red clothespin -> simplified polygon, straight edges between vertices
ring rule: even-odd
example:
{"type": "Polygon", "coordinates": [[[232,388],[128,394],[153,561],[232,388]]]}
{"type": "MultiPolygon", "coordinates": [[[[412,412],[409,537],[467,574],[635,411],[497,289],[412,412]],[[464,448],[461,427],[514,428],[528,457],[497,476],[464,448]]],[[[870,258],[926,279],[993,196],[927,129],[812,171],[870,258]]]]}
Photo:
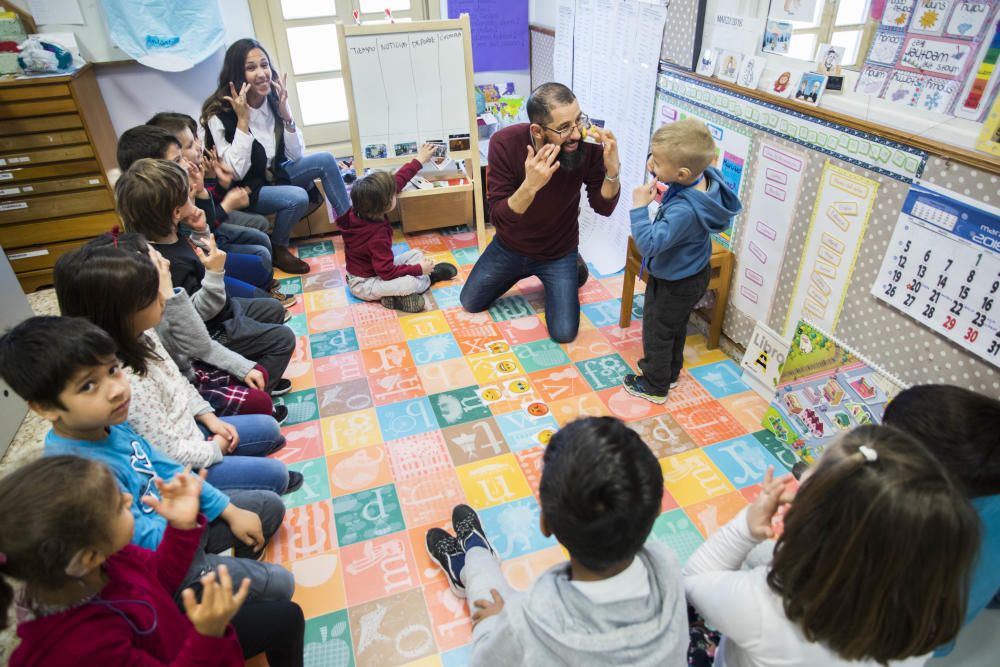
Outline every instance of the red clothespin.
{"type": "Polygon", "coordinates": [[[118,246],[118,237],[120,232],[120,228],[118,225],[114,225],[110,232],[113,242],[114,247],[117,248],[118,246]]]}
{"type": "Polygon", "coordinates": [[[390,23],[394,24],[395,22],[394,18],[393,17],[389,8],[385,8],[385,13],[386,17],[390,23]]]}
{"type": "Polygon", "coordinates": [[[354,10],[353,13],[354,20],[356,25],[361,25],[361,23],[360,14],[358,10],[354,10]]]}

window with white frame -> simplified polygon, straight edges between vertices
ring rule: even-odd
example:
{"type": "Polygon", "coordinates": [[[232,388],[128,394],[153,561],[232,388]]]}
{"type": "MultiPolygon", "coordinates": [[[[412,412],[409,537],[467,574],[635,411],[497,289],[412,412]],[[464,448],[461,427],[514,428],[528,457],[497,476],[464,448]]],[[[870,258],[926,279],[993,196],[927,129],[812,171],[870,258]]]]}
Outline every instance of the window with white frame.
{"type": "Polygon", "coordinates": [[[389,10],[397,23],[429,18],[429,1],[438,4],[438,0],[249,0],[256,38],[269,50],[280,73],[288,75],[289,101],[308,145],[329,144],[342,144],[350,142],[347,101],[342,74],[336,30],[336,23],[353,23],[355,10],[364,23],[386,22],[385,9],[389,10]]]}
{"type": "Polygon", "coordinates": [[[844,48],[843,67],[856,68],[862,64],[872,37],[875,31],[874,27],[875,21],[868,21],[870,0],[820,0],[817,4],[816,15],[812,21],[791,21],[793,29],[787,56],[808,61],[815,61],[818,45],[825,43],[844,48]]]}

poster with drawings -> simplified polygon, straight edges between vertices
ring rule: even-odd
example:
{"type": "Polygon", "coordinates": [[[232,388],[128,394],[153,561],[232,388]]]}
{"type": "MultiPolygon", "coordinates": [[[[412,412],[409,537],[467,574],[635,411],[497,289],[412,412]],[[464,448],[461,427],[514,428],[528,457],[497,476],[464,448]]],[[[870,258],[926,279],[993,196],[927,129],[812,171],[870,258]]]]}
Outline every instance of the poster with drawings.
{"type": "Polygon", "coordinates": [[[906,315],[995,366],[1000,367],[1000,304],[995,303],[1000,297],[1000,210],[955,193],[923,185],[913,185],[908,193],[872,290],[874,296],[900,310],[906,315]]]}
{"type": "Polygon", "coordinates": [[[936,113],[951,114],[966,96],[962,92],[968,72],[980,70],[985,57],[980,53],[989,50],[983,43],[989,43],[991,25],[1000,4],[995,0],[984,0],[969,2],[950,0],[890,1],[886,5],[878,31],[873,39],[854,91],[865,94],[876,94],[890,103],[936,113]]]}

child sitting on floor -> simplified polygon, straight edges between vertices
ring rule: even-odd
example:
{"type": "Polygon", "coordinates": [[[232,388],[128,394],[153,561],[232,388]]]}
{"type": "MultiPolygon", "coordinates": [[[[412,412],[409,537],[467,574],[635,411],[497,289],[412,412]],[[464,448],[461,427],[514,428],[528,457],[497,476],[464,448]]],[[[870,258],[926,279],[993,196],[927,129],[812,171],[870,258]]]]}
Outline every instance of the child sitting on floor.
{"type": "Polygon", "coordinates": [[[712,249],[711,234],[723,231],[742,207],[736,194],[727,186],[719,170],[710,166],[717,151],[711,133],[702,121],[691,118],[664,125],[653,134],[647,168],[656,177],[649,183],[633,190],[633,208],[630,213],[632,235],[648,269],[642,325],[643,357],[638,363],[641,375],[629,374],[622,381],[627,392],[658,404],[666,402],[668,392],[678,381],[682,366],[687,324],[692,310],[708,288],[712,249]],[[655,197],[657,181],[669,184],[654,219],[650,221],[648,207],[655,197]]]}
{"type": "MultiPolygon", "coordinates": [[[[107,333],[86,319],[62,317],[30,317],[0,337],[0,376],[40,416],[53,424],[45,438],[45,456],[72,455],[101,461],[109,467],[122,490],[131,495],[131,510],[135,523],[131,543],[155,550],[164,538],[167,520],[155,514],[143,498],[158,495],[155,480],[170,481],[177,475],[188,474],[182,466],[157,450],[127,425],[131,395],[129,379],[119,366],[116,343],[107,333]]],[[[263,491],[246,490],[229,497],[205,482],[200,492],[200,506],[209,523],[180,587],[194,586],[205,572],[224,564],[237,579],[250,578],[250,599],[289,601],[295,586],[291,573],[277,565],[255,561],[284,518],[284,506],[276,495],[263,491]],[[217,555],[234,548],[235,558],[217,555]]]]}
{"type": "Polygon", "coordinates": [[[336,220],[345,244],[347,283],[350,291],[356,298],[367,301],[379,301],[387,308],[413,313],[422,311],[425,307],[423,294],[434,283],[454,278],[457,274],[456,266],[448,263],[435,264],[418,249],[413,249],[394,257],[392,249],[393,229],[386,216],[396,207],[398,193],[434,155],[434,144],[424,144],[419,150],[416,158],[404,165],[393,175],[383,171],[374,171],[354,183],[350,193],[352,208],[336,220]]]}
{"type": "Polygon", "coordinates": [[[961,490],[919,442],[890,426],[862,426],[838,436],[801,484],[783,520],[783,531],[776,544],[772,562],[749,570],[740,569],[747,555],[761,541],[775,537],[771,522],[778,508],[792,500],[784,479],[773,480],[773,468],[768,469],[760,496],[697,549],[684,567],[685,587],[690,603],[723,637],[715,657],[715,666],[870,667],[888,664],[923,665],[935,647],[954,638],[962,625],[970,569],[979,545],[978,519],[961,490]]]}
{"type": "MultiPolygon", "coordinates": [[[[0,503],[4,509],[0,521],[0,572],[26,585],[17,602],[20,644],[11,655],[11,665],[155,664],[242,666],[243,657],[235,631],[229,623],[248,595],[250,582],[244,578],[234,596],[232,580],[225,565],[203,577],[200,604],[189,588],[182,595],[187,619],[171,598],[183,579],[205,529],[205,518],[199,516],[200,478],[181,474],[168,483],[155,479],[159,498],[150,495],[141,500],[168,523],[160,546],[153,552],[130,544],[133,532],[132,497],[119,489],[107,467],[99,462],[70,456],[54,456],[31,462],[0,480],[0,503]]],[[[6,581],[0,580],[0,627],[5,626],[14,591],[6,581]]]]}
{"type": "Polygon", "coordinates": [[[221,287],[224,271],[225,254],[218,249],[209,235],[207,251],[192,246],[188,239],[178,236],[178,223],[191,217],[202,219],[205,214],[193,205],[188,195],[187,173],[171,161],[147,159],[137,160],[118,180],[115,187],[117,212],[130,230],[143,234],[162,255],[169,260],[173,286],[183,288],[190,296],[213,338],[232,350],[260,364],[266,369],[268,376],[267,390],[274,396],[290,391],[290,381],[282,378],[295,346],[295,334],[284,325],[286,311],[277,300],[266,298],[229,298],[221,287]]]}
{"type": "MultiPolygon", "coordinates": [[[[1000,503],[1000,406],[1000,401],[959,387],[947,385],[921,385],[908,388],[899,394],[887,405],[883,422],[905,431],[922,442],[962,487],[979,516],[982,534],[979,555],[973,570],[964,623],[968,623],[985,608],[1000,599],[1000,503]]],[[[938,647],[934,655],[947,655],[953,650],[953,643],[938,647]]]]}
{"type": "Polygon", "coordinates": [[[455,538],[438,527],[426,533],[426,550],[446,574],[453,593],[469,600],[473,623],[471,665],[678,666],[687,664],[688,626],[680,567],[670,548],[646,540],[661,509],[663,478],[659,463],[645,443],[620,420],[610,417],[588,417],[575,420],[554,435],[546,449],[539,490],[542,534],[555,537],[569,551],[570,561],[548,570],[525,594],[512,591],[500,569],[498,554],[486,536],[477,513],[465,504],[455,507],[452,518],[455,538]]]}

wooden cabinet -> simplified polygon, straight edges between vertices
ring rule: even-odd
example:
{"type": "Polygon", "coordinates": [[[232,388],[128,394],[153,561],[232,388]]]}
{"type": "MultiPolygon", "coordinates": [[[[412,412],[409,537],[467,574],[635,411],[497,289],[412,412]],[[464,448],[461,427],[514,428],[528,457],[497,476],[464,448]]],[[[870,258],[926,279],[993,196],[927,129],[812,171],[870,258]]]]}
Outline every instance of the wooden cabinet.
{"type": "Polygon", "coordinates": [[[91,65],[86,65],[75,73],[63,76],[0,81],[0,244],[26,293],[52,283],[52,268],[58,257],[119,224],[106,174],[117,166],[115,156],[116,138],[91,65]]]}

